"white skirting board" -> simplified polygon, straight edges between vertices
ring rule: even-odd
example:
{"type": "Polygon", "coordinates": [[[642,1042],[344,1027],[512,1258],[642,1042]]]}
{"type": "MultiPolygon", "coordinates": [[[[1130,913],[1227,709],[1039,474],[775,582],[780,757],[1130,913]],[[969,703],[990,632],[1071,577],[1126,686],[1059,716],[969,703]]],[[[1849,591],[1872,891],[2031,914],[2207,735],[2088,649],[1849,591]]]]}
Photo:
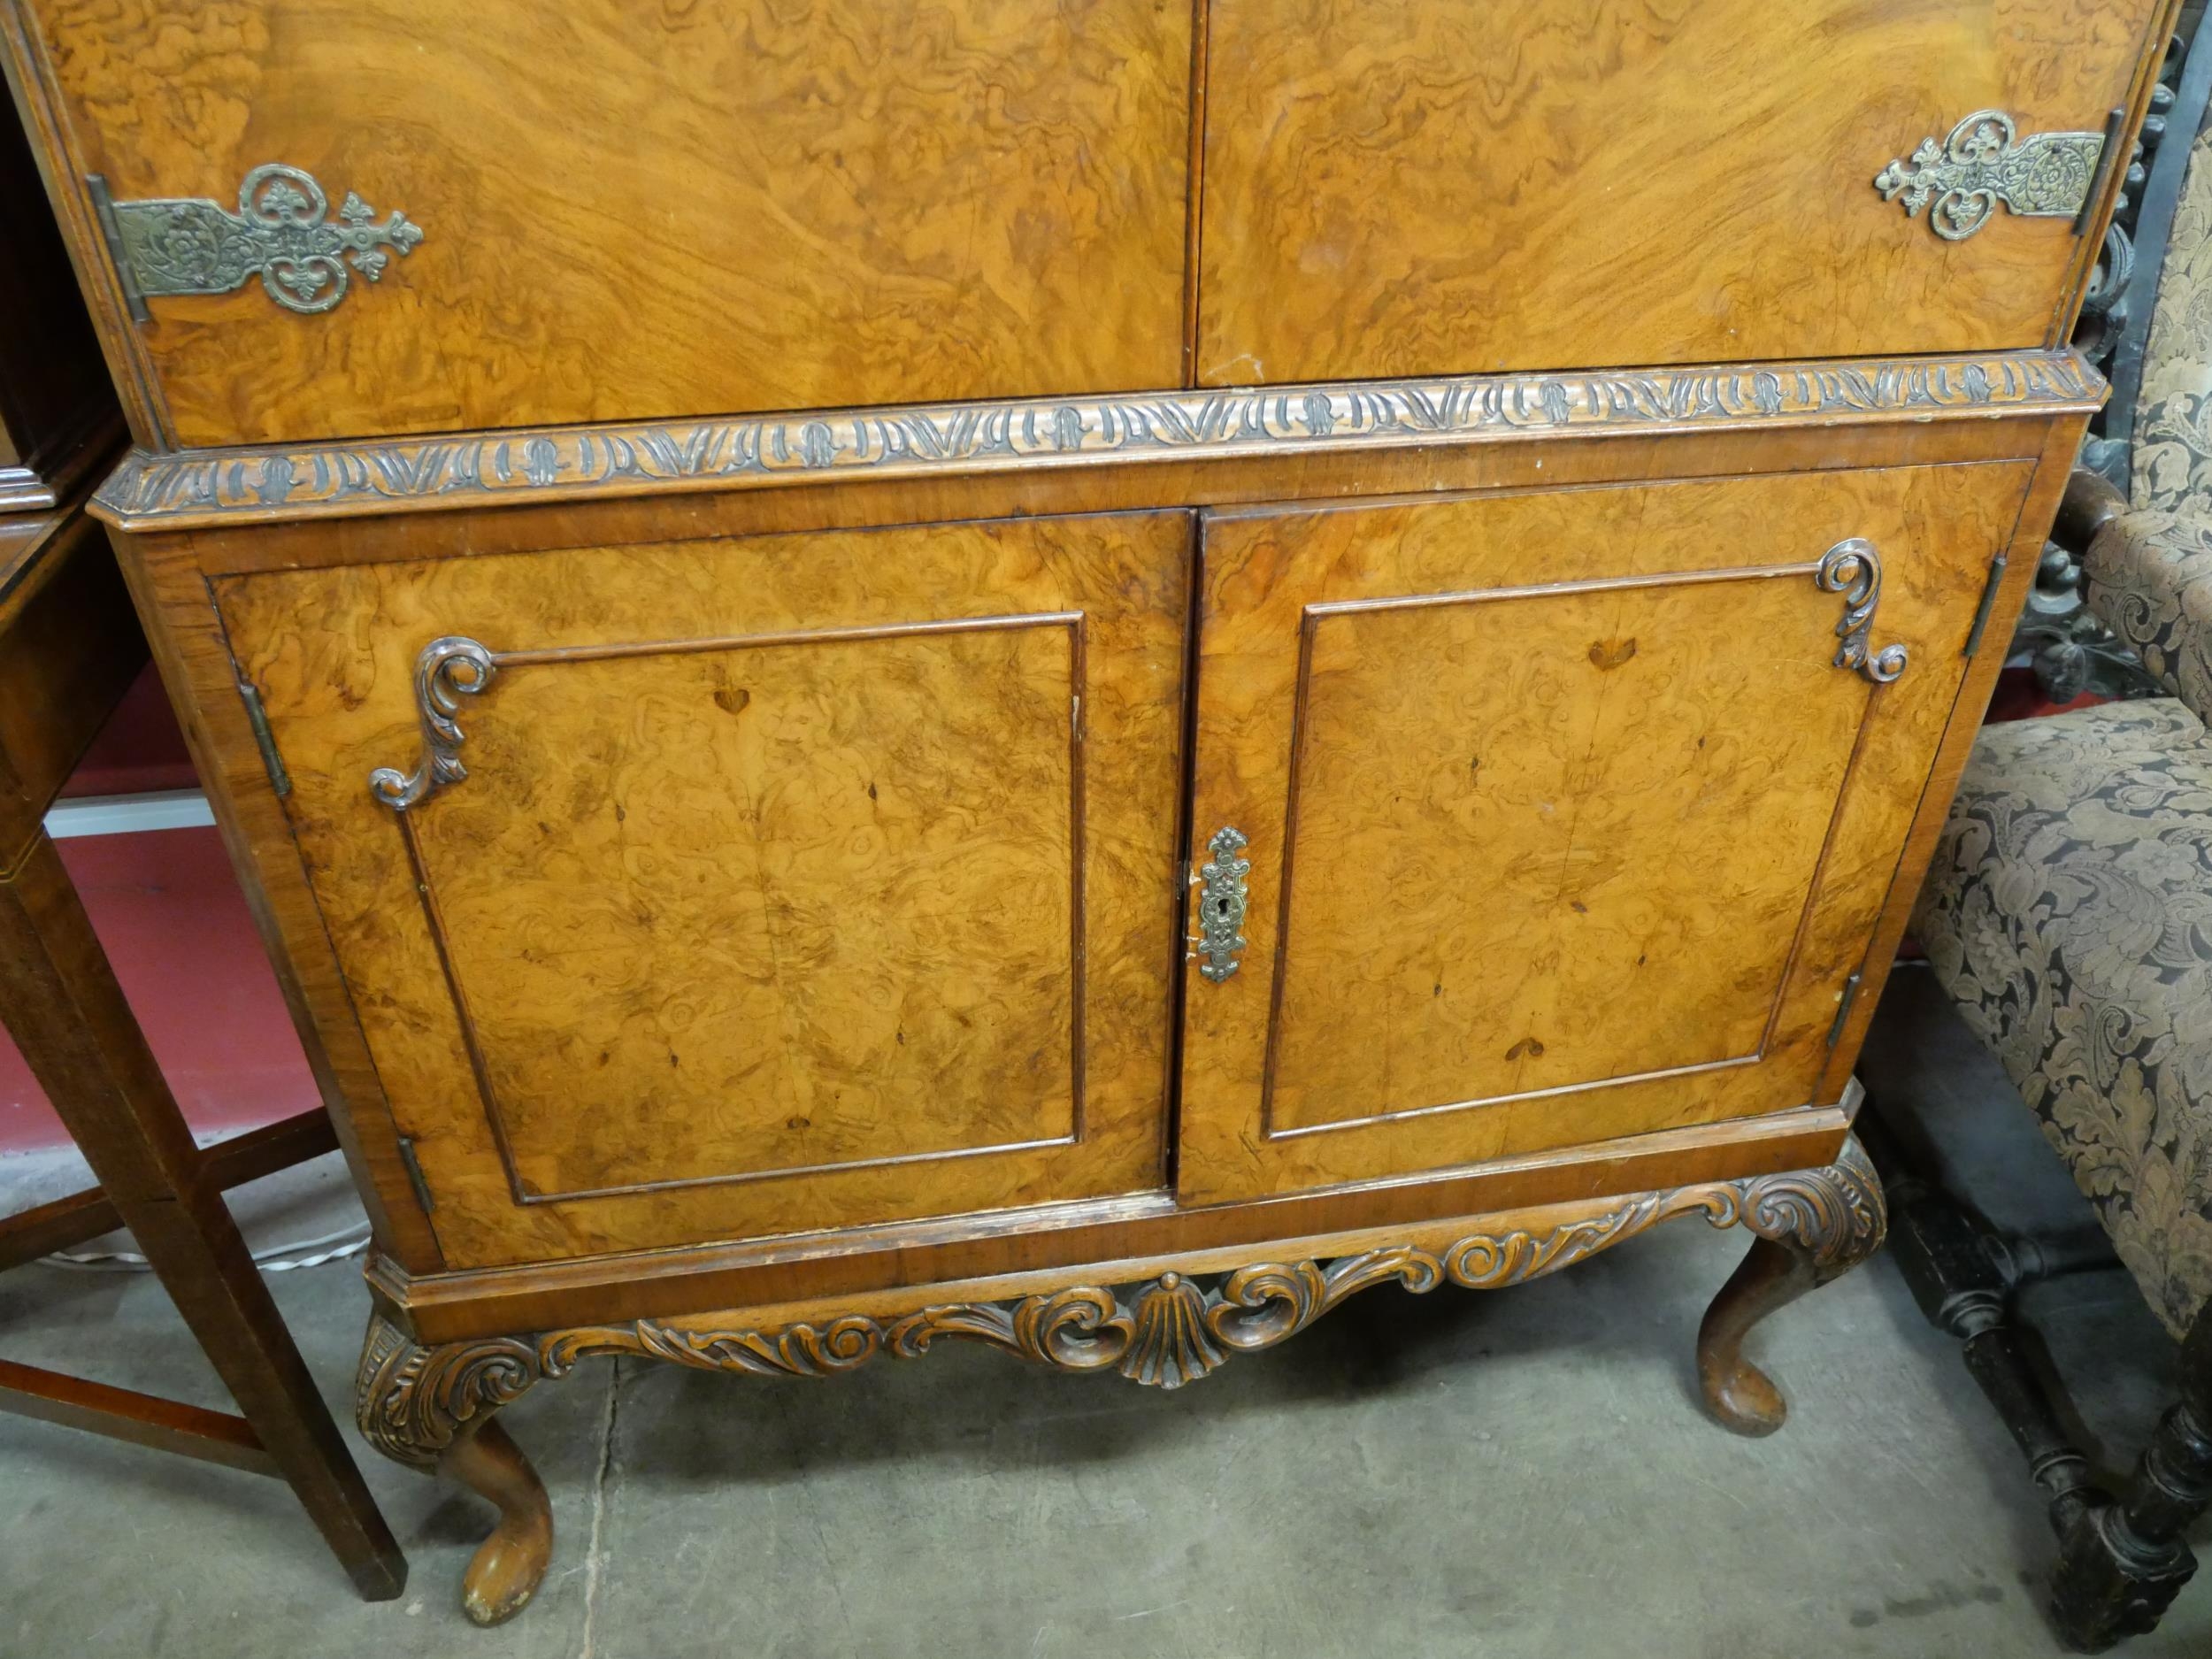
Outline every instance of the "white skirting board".
{"type": "Polygon", "coordinates": [[[50,838],[60,839],[212,826],[215,820],[204,793],[190,789],[66,799],[57,803],[45,816],[44,827],[50,838]]]}

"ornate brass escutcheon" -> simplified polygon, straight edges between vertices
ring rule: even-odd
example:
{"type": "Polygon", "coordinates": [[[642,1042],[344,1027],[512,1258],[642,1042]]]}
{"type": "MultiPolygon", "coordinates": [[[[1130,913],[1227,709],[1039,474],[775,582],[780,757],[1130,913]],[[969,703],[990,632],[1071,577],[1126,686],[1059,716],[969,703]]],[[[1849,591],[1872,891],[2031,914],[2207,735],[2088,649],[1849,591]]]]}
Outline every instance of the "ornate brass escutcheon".
{"type": "Polygon", "coordinates": [[[1249,860],[1239,856],[1248,844],[1248,837],[1233,826],[1225,826],[1215,833],[1207,844],[1212,857],[1199,869],[1200,896],[1198,901],[1200,972],[1210,983],[1222,983],[1239,971],[1240,951],[1248,943],[1241,932],[1248,908],[1247,881],[1251,867],[1249,860]]]}
{"type": "Polygon", "coordinates": [[[271,297],[288,309],[308,315],[328,311],[342,299],[349,285],[349,265],[374,282],[390,262],[386,247],[405,255],[423,240],[423,230],[396,211],[377,223],[374,211],[349,190],[332,222],[326,192],[310,174],[296,167],[270,163],[252,169],[241,184],[236,213],[204,197],[113,201],[104,177],[88,175],[88,188],[134,320],[150,321],[147,296],[227,294],[257,273],[271,297]]]}
{"type": "Polygon", "coordinates": [[[1893,159],[1873,181],[1885,201],[1901,201],[1909,217],[1916,217],[1932,202],[1928,221],[1935,234],[1947,241],[1962,241],[1980,231],[2001,204],[2014,214],[2025,217],[2078,217],[2092,197],[2107,137],[2096,132],[2055,132],[2018,136],[2016,120],[2002,111],[1985,110],[1966,117],[1940,142],[1930,135],[1908,157],[1893,159]]]}

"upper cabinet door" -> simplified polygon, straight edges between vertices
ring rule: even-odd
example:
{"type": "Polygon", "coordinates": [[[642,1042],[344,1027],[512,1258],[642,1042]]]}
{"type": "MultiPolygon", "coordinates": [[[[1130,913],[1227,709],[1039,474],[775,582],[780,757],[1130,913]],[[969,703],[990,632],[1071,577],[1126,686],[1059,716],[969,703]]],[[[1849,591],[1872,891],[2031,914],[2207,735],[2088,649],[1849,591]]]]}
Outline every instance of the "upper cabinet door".
{"type": "Polygon", "coordinates": [[[1992,463],[1557,492],[1402,506],[1222,516],[1204,533],[1194,763],[1191,970],[1186,977],[1179,1191],[1210,1202],[1431,1170],[1816,1103],[1840,995],[1863,956],[1968,663],[1962,653],[1993,557],[2012,534],[2031,466],[1992,463]]]}
{"type": "Polygon", "coordinates": [[[1525,369],[1910,353],[2040,345],[2051,333],[2090,256],[2069,204],[2087,192],[2108,120],[2132,103],[2170,0],[1212,0],[1208,53],[1198,376],[1204,386],[1525,369]]]}
{"type": "Polygon", "coordinates": [[[285,803],[388,1108],[412,1149],[444,1258],[457,1267],[921,1217],[1156,1188],[1164,1156],[1189,516],[1168,513],[566,549],[225,577],[215,592],[242,680],[257,690],[288,788],[285,803]]]}
{"type": "Polygon", "coordinates": [[[193,445],[1157,387],[1181,380],[1191,17],[1188,0],[695,1],[548,0],[22,0],[75,154],[65,165],[104,180],[126,242],[150,247],[142,339],[176,441],[193,445]],[[168,292],[209,275],[227,294],[168,292]],[[258,263],[288,237],[292,263],[258,263]]]}

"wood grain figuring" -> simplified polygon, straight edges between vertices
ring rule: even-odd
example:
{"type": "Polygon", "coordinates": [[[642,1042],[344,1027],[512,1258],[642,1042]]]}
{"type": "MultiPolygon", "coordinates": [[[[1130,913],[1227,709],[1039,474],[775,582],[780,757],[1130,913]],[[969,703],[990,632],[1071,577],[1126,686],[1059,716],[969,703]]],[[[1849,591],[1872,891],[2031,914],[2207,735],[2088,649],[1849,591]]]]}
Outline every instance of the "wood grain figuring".
{"type": "Polygon", "coordinates": [[[2135,96],[2139,61],[2161,49],[2168,0],[1564,0],[1504,8],[1439,0],[1214,0],[1210,33],[1198,383],[1227,385],[1437,372],[1935,351],[2042,344],[2076,278],[2077,240],[2067,219],[1998,217],[1968,242],[1943,242],[1871,188],[1879,169],[1976,110],[2002,108],[2032,131],[2097,131],[2135,96]]]}
{"type": "Polygon", "coordinates": [[[456,1265],[775,1231],[1152,1187],[1160,1181],[1187,516],[611,549],[225,580],[217,590],[234,650],[265,700],[293,788],[288,805],[385,1091],[429,1181],[442,1250],[456,1265]],[[463,718],[469,775],[400,818],[369,796],[369,770],[415,760],[411,664],[422,643],[461,633],[518,654],[463,718]],[[774,642],[639,653],[637,641],[774,639],[774,642]]]}
{"type": "Polygon", "coordinates": [[[531,1201],[689,1181],[744,1179],[1074,1141],[1079,1131],[1081,749],[1073,714],[1083,681],[1079,616],[1019,618],[1025,626],[809,637],[705,654],[621,657],[504,669],[496,700],[476,710],[471,781],[404,819],[458,1006],[464,1008],[518,1196],[531,1201]]]}
{"type": "Polygon", "coordinates": [[[1307,607],[1291,777],[1273,1039],[1263,1114],[1272,1135],[1649,1073],[1756,1058],[1869,698],[1832,665],[1833,609],[1809,596],[1812,567],[1799,564],[1722,581],[1541,590],[1517,597],[1307,607]]]}
{"type": "Polygon", "coordinates": [[[1253,898],[1241,972],[1220,986],[1187,975],[1179,1193],[1196,1202],[1364,1179],[1812,1102],[1842,981],[1858,965],[1966,664],[1960,652],[1992,554],[2009,538],[2030,476],[2024,465],[1986,465],[1502,497],[1432,505],[1218,516],[1205,532],[1193,833],[1233,823],[1252,838],[1253,898]],[[1913,660],[1902,680],[1878,689],[1833,663],[1840,603],[1811,579],[1821,553],[1850,535],[1886,550],[1876,643],[1904,643],[1913,660]]]}
{"type": "Polygon", "coordinates": [[[195,445],[1179,384],[1192,16],[1183,0],[1090,0],[1045,9],[1018,0],[968,0],[921,9],[853,0],[710,0],[697,5],[546,7],[504,0],[459,9],[426,0],[29,1],[71,150],[64,176],[103,173],[118,199],[197,196],[231,204],[248,169],[277,158],[421,226],[425,241],[373,287],[357,282],[340,311],[303,324],[252,283],[228,296],[155,299],[144,341],[170,442],[195,445]]]}

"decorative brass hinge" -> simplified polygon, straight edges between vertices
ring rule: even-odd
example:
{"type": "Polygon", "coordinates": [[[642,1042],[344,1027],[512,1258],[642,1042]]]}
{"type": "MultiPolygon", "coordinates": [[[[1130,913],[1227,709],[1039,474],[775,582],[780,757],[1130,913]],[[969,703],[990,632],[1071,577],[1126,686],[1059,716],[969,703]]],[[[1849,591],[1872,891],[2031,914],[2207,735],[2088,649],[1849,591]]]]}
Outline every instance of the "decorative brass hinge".
{"type": "Polygon", "coordinates": [[[2016,216],[2078,218],[2093,199],[2108,137],[2095,132],[2042,133],[2019,138],[2016,120],[2002,111],[1985,110],[1968,116],[1941,142],[1925,137],[1909,158],[1893,158],[1873,181],[1885,201],[1900,201],[1910,218],[1932,203],[1928,222],[1936,235],[1947,241],[1962,241],[1980,231],[2001,203],[2016,216]]]}
{"type": "Polygon", "coordinates": [[[1832,659],[1835,666],[1855,670],[1874,684],[1887,684],[1897,680],[1909,664],[1907,647],[1895,643],[1873,649],[1870,638],[1880,596],[1882,572],[1878,552],[1870,541],[1852,537],[1832,547],[1820,561],[1816,579],[1822,590],[1843,595],[1846,609],[1834,631],[1841,641],[1832,659]]]}
{"type": "Polygon", "coordinates": [[[166,198],[115,201],[103,176],[87,175],[88,191],[134,319],[150,321],[149,296],[224,294],[234,290],[257,273],[271,297],[288,309],[308,315],[328,311],[342,299],[349,284],[348,265],[375,282],[388,264],[388,246],[405,255],[423,240],[423,230],[396,211],[378,224],[373,210],[349,190],[335,222],[327,220],[328,199],[318,181],[299,168],[272,163],[250,170],[241,185],[235,214],[209,198],[166,198]]]}
{"type": "Polygon", "coordinates": [[[1201,891],[1198,902],[1200,972],[1210,983],[1221,983],[1239,972],[1240,952],[1248,942],[1240,932],[1247,914],[1249,861],[1239,856],[1248,844],[1248,837],[1233,826],[1223,826],[1207,842],[1212,856],[1197,872],[1201,891]]]}

